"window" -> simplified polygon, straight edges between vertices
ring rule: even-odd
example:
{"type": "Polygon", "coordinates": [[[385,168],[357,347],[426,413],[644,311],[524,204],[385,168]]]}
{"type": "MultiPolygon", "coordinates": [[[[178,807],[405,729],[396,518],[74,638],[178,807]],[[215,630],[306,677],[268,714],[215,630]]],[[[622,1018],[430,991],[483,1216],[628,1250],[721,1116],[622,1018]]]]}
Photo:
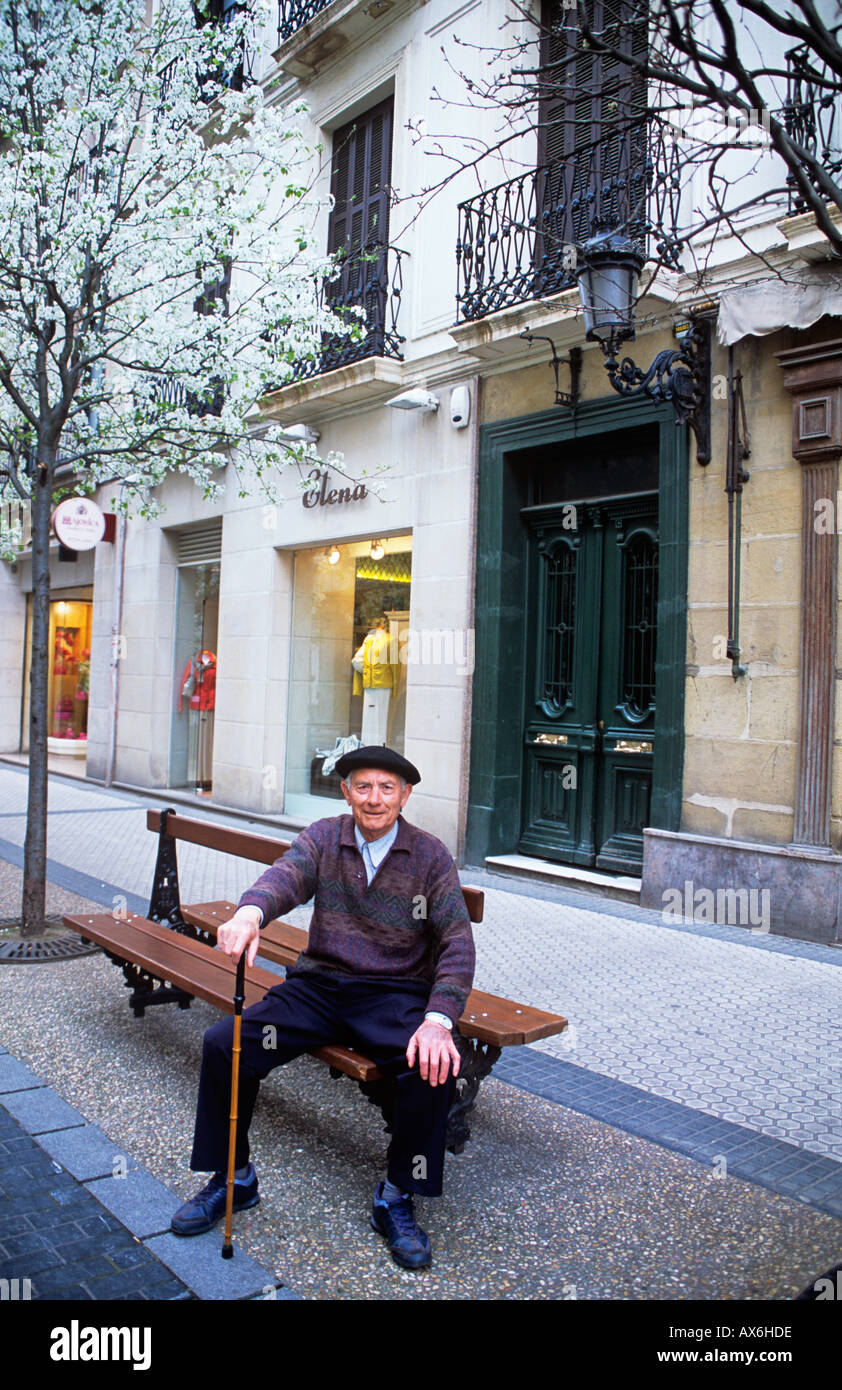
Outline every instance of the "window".
{"type": "MultiPolygon", "coordinates": [[[[230,68],[209,75],[205,95],[207,100],[214,100],[215,89],[219,83],[240,92],[246,82],[252,82],[255,55],[251,45],[244,40],[238,53],[232,54],[230,68]]],[[[194,0],[194,11],[197,25],[202,26],[208,22],[226,26],[236,21],[247,12],[247,4],[240,0],[194,0]]]]}
{"type": "MultiPolygon", "coordinates": [[[[542,236],[536,239],[536,261],[551,260],[565,244],[584,242],[598,230],[624,225],[634,234],[633,222],[645,220],[646,110],[646,81],[642,74],[618,60],[592,51],[578,24],[577,11],[562,5],[561,0],[542,0],[542,66],[545,76],[540,95],[538,164],[543,167],[537,198],[542,236]]],[[[588,0],[588,20],[591,30],[633,60],[644,60],[647,50],[647,10],[640,0],[588,0]]]]}
{"type": "Polygon", "coordinates": [[[389,245],[389,207],[393,108],[391,96],[337,129],[333,136],[331,186],[334,202],[329,221],[327,250],[338,259],[339,275],[319,288],[319,302],[328,306],[335,316],[357,330],[350,334],[323,334],[319,354],[295,361],[291,380],[302,380],[369,357],[380,356],[402,359],[403,336],[398,332],[398,315],[402,291],[402,260],[405,253],[389,245]],[[361,324],[358,309],[365,311],[361,324]]]}
{"type": "Polygon", "coordinates": [[[285,813],[313,818],[341,810],[324,799],[341,800],[340,776],[331,769],[330,757],[345,740],[355,739],[365,746],[385,743],[400,753],[404,748],[406,690],[412,566],[412,537],[401,536],[355,542],[340,541],[331,547],[301,550],[295,554],[285,796],[285,813]]]}
{"type": "Polygon", "coordinates": [[[222,523],[217,519],[177,534],[174,539],[178,564],[174,632],[172,710],[168,786],[188,789],[201,796],[211,793],[216,692],[222,523]]]}
{"type": "MultiPolygon", "coordinates": [[[[92,629],[93,592],[90,586],[52,591],[49,608],[48,727],[49,753],[82,759],[86,756],[92,629]]],[[[32,615],[33,599],[31,593],[27,598],[27,615],[22,747],[25,751],[28,746],[30,680],[32,649],[32,615]]]]}
{"type": "Polygon", "coordinates": [[[333,139],[331,190],[334,200],[328,230],[328,251],[339,255],[342,267],[339,277],[328,286],[328,301],[338,314],[351,305],[365,309],[366,329],[364,341],[337,340],[335,347],[345,361],[378,355],[398,355],[391,344],[387,316],[389,292],[388,250],[389,234],[389,197],[393,112],[393,100],[391,96],[336,130],[333,139]]]}

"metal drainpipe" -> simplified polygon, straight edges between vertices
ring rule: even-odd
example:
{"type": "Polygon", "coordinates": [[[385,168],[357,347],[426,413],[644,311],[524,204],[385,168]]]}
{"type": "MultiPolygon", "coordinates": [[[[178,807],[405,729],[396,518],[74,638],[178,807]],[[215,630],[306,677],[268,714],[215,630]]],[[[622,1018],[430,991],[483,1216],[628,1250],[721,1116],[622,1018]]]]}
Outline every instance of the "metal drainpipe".
{"type": "MultiPolygon", "coordinates": [[[[475,663],[475,600],[477,551],[477,529],[480,427],[482,400],[482,378],[478,375],[471,381],[471,458],[472,480],[469,527],[469,547],[468,566],[469,586],[467,612],[467,628],[472,637],[470,648],[466,643],[466,651],[470,650],[475,663]]],[[[469,672],[466,676],[465,705],[464,703],[457,828],[457,862],[463,863],[467,830],[471,750],[473,674],[469,672]]]]}
{"type": "Polygon", "coordinates": [[[112,784],[115,764],[118,715],[119,683],[119,671],[122,652],[122,626],[126,533],[126,516],[121,512],[117,514],[117,559],[113,601],[112,642],[110,676],[109,737],[104,784],[108,787],[112,784]]]}

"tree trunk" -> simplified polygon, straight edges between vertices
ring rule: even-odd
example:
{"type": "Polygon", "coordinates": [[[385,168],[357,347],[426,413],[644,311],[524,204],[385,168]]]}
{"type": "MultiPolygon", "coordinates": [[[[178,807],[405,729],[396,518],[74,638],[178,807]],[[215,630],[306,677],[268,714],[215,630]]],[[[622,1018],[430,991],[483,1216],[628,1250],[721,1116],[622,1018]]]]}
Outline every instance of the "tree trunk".
{"type": "Polygon", "coordinates": [[[46,888],[47,792],[48,684],[51,655],[49,648],[50,540],[54,449],[40,448],[31,501],[32,519],[32,626],[30,676],[29,778],[24,864],[21,936],[28,937],[43,935],[44,929],[46,888]]]}

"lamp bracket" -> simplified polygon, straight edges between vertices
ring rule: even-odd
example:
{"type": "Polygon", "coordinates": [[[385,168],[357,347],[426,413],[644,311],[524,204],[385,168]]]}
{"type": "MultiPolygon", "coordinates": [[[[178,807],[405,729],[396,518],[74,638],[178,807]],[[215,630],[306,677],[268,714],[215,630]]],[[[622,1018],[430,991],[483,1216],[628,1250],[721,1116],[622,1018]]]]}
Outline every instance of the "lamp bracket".
{"type": "Polygon", "coordinates": [[[551,363],[553,367],[555,379],[555,404],[564,406],[575,412],[580,398],[580,385],[582,358],[582,349],[576,346],[572,347],[568,356],[564,358],[559,358],[553,340],[545,335],[535,335],[527,328],[519,335],[531,346],[534,340],[549,342],[552,352],[551,363]],[[569,392],[561,391],[559,385],[559,368],[562,364],[570,366],[571,388],[569,392]]]}
{"type": "Polygon", "coordinates": [[[656,402],[672,402],[678,424],[690,424],[696,438],[698,463],[706,466],[711,456],[710,415],[711,382],[710,377],[711,352],[710,343],[711,327],[709,319],[701,316],[692,319],[677,348],[665,349],[657,354],[649,368],[641,369],[628,356],[617,362],[617,350],[623,340],[613,335],[600,343],[610,383],[615,391],[626,397],[646,396],[656,402]]]}

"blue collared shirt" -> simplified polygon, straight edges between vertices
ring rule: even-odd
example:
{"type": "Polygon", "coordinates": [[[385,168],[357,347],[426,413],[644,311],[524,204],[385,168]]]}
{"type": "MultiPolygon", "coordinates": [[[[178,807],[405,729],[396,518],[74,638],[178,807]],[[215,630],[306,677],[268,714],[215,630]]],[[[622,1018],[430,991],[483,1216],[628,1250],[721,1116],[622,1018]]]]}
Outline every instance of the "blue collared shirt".
{"type": "Polygon", "coordinates": [[[368,884],[370,884],[377,870],[396,840],[398,832],[398,820],[384,836],[372,841],[366,841],[363,836],[358,826],[354,826],[355,839],[363,859],[366,871],[368,884]]]}

